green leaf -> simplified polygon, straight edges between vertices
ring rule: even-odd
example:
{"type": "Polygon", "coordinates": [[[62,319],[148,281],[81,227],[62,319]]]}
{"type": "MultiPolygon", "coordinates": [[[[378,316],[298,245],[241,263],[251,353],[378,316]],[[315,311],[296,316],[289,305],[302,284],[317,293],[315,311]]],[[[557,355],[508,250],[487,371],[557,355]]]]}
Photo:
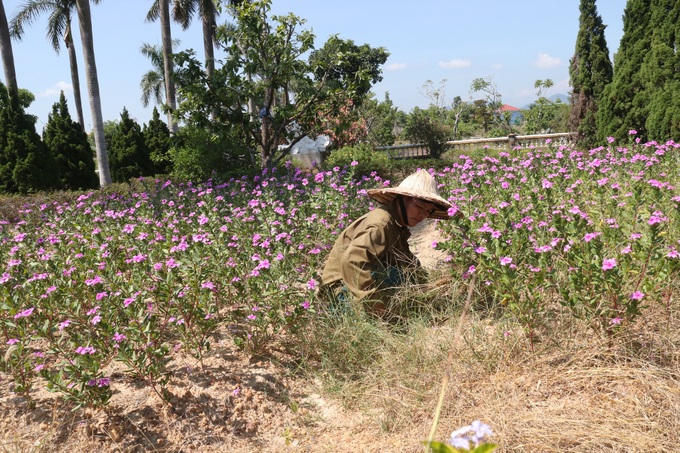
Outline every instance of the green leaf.
{"type": "Polygon", "coordinates": [[[430,442],[426,441],[423,441],[422,444],[428,446],[431,453],[454,453],[460,450],[455,449],[447,444],[435,441],[430,442]]]}

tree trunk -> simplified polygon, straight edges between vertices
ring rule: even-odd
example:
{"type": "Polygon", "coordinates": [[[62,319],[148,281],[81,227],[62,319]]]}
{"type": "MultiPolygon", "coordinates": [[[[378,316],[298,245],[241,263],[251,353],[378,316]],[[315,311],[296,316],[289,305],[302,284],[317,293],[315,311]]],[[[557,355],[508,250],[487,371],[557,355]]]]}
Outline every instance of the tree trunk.
{"type": "Polygon", "coordinates": [[[214,42],[213,38],[215,34],[215,18],[214,14],[210,16],[206,15],[202,17],[203,25],[203,39],[206,68],[206,73],[209,79],[214,73],[215,68],[214,55],[214,42]]]}
{"type": "Polygon", "coordinates": [[[169,132],[174,135],[177,131],[177,127],[173,116],[176,109],[176,98],[175,89],[173,81],[174,66],[172,58],[172,47],[171,24],[169,5],[169,0],[159,0],[159,7],[161,27],[164,65],[165,81],[166,101],[169,107],[169,111],[167,114],[169,132]]]}
{"type": "Polygon", "coordinates": [[[80,32],[82,43],[88,92],[90,103],[92,117],[98,169],[100,184],[103,188],[112,182],[110,173],[104,133],[104,126],[102,113],[94,48],[89,0],[76,0],[76,4],[79,20],[80,32]]]}
{"type": "Polygon", "coordinates": [[[13,105],[18,102],[18,87],[15,68],[12,48],[8,25],[4,7],[2,0],[0,0],[0,54],[2,61],[10,101],[13,105]]]}
{"type": "Polygon", "coordinates": [[[64,36],[64,42],[68,51],[70,66],[71,77],[75,102],[75,106],[78,120],[83,130],[85,130],[85,126],[81,94],[81,90],[79,80],[78,68],[76,52],[71,31],[71,24],[69,19],[64,36]]]}

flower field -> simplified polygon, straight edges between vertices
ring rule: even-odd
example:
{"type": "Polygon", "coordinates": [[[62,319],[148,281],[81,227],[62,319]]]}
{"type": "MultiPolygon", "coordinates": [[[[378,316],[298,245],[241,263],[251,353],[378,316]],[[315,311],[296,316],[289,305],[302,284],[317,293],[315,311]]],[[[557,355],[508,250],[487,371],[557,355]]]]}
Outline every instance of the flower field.
{"type": "Polygon", "coordinates": [[[444,171],[442,180],[463,215],[461,222],[441,224],[449,239],[438,245],[450,253],[450,257],[466,278],[475,273],[494,300],[512,310],[531,340],[537,327],[550,322],[546,312],[547,300],[557,301],[576,317],[588,321],[597,333],[612,335],[634,319],[650,304],[668,304],[672,297],[680,261],[680,197],[678,193],[678,145],[672,142],[639,144],[632,138],[630,144],[618,146],[614,143],[585,152],[564,147],[554,148],[548,142],[544,148],[501,153],[497,158],[487,157],[479,164],[465,158],[444,171]]]}
{"type": "MultiPolygon", "coordinates": [[[[0,377],[12,379],[14,392],[28,396],[35,385],[45,385],[77,406],[105,407],[117,382],[109,373],[114,361],[124,365],[127,374],[165,398],[169,359],[180,350],[201,359],[210,348],[214,333],[225,328],[235,343],[253,354],[264,350],[278,338],[294,339],[297,330],[320,313],[315,294],[323,261],[338,232],[370,206],[365,190],[391,182],[376,175],[355,180],[351,168],[308,173],[291,167],[221,183],[192,184],[142,180],[120,194],[109,191],[85,193],[72,202],[23,205],[17,218],[0,219],[0,377]]],[[[436,173],[443,194],[465,215],[461,220],[438,223],[445,239],[435,246],[445,252],[455,281],[470,281],[472,274],[493,305],[512,314],[532,345],[541,328],[552,327],[548,309],[555,301],[578,318],[589,322],[595,334],[614,338],[651,304],[666,306],[674,295],[679,259],[678,145],[674,143],[636,143],[632,133],[630,142],[581,151],[546,143],[541,149],[517,149],[475,161],[462,155],[436,173]]]]}
{"type": "Polygon", "coordinates": [[[3,265],[0,278],[0,368],[14,378],[14,391],[28,395],[38,376],[52,389],[78,405],[105,406],[115,385],[106,372],[113,360],[125,365],[131,378],[140,379],[163,398],[168,377],[167,364],[172,353],[181,349],[200,359],[210,347],[211,336],[219,326],[227,326],[236,344],[255,354],[279,335],[292,335],[314,307],[314,291],[318,284],[317,270],[339,229],[366,207],[356,199],[364,187],[373,183],[369,178],[354,182],[345,171],[338,170],[310,175],[291,170],[284,177],[265,172],[261,176],[199,186],[142,180],[128,195],[85,193],[73,203],[22,206],[19,219],[3,220],[0,244],[3,265]]]}

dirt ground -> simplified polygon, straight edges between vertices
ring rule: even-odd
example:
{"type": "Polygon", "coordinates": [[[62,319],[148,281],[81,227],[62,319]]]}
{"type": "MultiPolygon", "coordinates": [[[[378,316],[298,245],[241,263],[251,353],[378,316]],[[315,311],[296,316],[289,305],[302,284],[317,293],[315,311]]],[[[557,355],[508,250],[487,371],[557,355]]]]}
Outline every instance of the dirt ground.
{"type": "MultiPolygon", "coordinates": [[[[270,452],[278,451],[334,452],[381,451],[400,452],[423,451],[420,442],[427,433],[428,426],[418,433],[385,433],[380,426],[380,415],[353,410],[321,396],[319,383],[291,375],[288,363],[295,358],[281,351],[274,351],[270,357],[255,359],[246,356],[234,346],[230,338],[224,337],[216,341],[202,368],[193,358],[179,355],[172,360],[172,377],[168,388],[173,395],[172,405],[165,404],[152,390],[129,379],[120,371],[113,370],[114,394],[105,411],[72,411],[55,395],[43,390],[35,390],[33,397],[35,407],[31,408],[26,400],[11,393],[11,380],[0,372],[0,452],[92,452],[182,451],[219,452],[270,452]]],[[[432,248],[432,242],[440,239],[433,223],[426,222],[415,229],[411,240],[412,248],[425,267],[431,268],[443,263],[444,256],[432,248]]]]}

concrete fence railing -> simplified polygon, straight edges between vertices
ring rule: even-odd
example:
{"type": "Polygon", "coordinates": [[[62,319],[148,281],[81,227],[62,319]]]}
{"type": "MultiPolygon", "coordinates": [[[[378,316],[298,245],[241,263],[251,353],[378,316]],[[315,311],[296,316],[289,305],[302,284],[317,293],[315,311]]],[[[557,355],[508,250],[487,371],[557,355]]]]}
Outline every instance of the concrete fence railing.
{"type": "MultiPolygon", "coordinates": [[[[526,149],[543,146],[549,143],[555,146],[571,145],[575,142],[576,134],[567,132],[568,133],[556,133],[529,135],[521,135],[511,134],[505,137],[479,138],[450,141],[445,142],[444,146],[446,150],[470,151],[475,149],[484,148],[488,148],[498,150],[510,150],[516,147],[520,147],[526,149]]],[[[405,144],[401,145],[378,147],[376,151],[386,152],[390,158],[396,159],[426,157],[429,156],[429,147],[425,144],[405,144]]]]}

